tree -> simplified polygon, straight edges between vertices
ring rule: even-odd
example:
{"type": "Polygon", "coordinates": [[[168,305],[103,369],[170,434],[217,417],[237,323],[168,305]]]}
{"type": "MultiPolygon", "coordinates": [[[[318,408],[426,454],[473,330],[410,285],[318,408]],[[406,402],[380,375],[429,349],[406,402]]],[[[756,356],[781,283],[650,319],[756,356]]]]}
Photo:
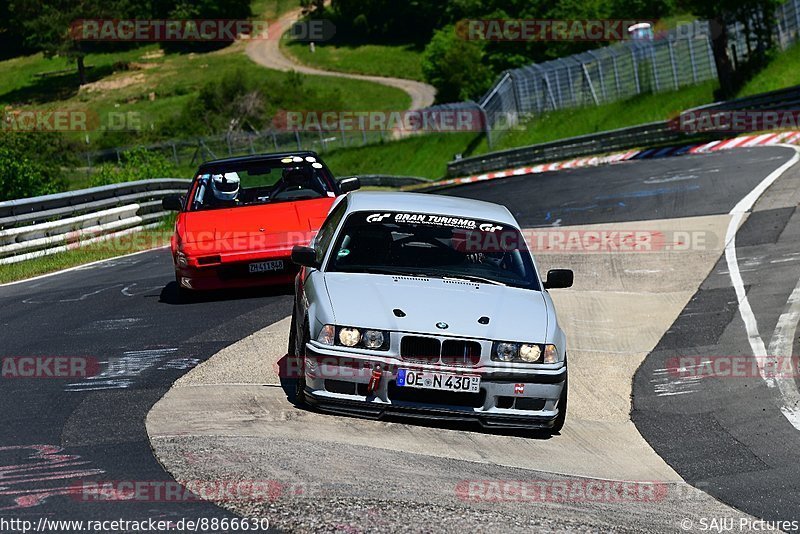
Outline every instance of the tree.
{"type": "Polygon", "coordinates": [[[771,28],[773,27],[775,11],[781,0],[681,0],[681,7],[696,15],[709,21],[711,43],[720,86],[719,97],[726,99],[734,96],[736,89],[735,66],[728,52],[729,36],[728,26],[737,21],[760,28],[766,29],[757,32],[758,38],[756,57],[763,58],[763,54],[772,46],[771,28]]]}
{"type": "Polygon", "coordinates": [[[80,19],[103,18],[124,18],[131,7],[125,0],[52,0],[41,2],[37,0],[15,0],[10,5],[10,15],[12,20],[24,29],[24,40],[26,45],[35,50],[43,52],[46,57],[61,56],[66,57],[76,62],[79,82],[82,85],[86,83],[86,71],[84,61],[88,45],[74,38],[70,31],[71,26],[80,19]]]}
{"type": "Polygon", "coordinates": [[[441,102],[451,102],[475,99],[491,85],[494,77],[492,70],[486,65],[484,51],[485,41],[463,40],[457,33],[453,24],[437,31],[423,52],[422,70],[426,80],[437,88],[437,100],[441,102]]]}

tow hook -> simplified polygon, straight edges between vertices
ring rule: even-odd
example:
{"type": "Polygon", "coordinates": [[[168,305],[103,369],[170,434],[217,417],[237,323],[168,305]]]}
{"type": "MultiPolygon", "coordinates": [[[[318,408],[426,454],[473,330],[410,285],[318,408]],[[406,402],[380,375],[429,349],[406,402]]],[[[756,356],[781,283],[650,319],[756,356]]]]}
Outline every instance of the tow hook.
{"type": "Polygon", "coordinates": [[[372,372],[370,380],[368,384],[367,389],[368,394],[372,394],[379,387],[382,376],[382,368],[380,364],[376,364],[372,372]]]}

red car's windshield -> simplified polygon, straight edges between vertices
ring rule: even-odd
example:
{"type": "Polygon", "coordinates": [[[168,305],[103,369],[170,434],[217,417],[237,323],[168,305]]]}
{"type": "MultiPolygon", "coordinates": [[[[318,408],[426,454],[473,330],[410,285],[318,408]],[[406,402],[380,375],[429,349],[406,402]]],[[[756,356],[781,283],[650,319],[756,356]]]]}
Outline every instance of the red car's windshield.
{"type": "Polygon", "coordinates": [[[327,168],[313,157],[290,157],[281,159],[242,163],[208,169],[201,168],[200,173],[196,176],[189,207],[192,211],[235,207],[287,201],[295,201],[336,196],[334,181],[327,168]]]}

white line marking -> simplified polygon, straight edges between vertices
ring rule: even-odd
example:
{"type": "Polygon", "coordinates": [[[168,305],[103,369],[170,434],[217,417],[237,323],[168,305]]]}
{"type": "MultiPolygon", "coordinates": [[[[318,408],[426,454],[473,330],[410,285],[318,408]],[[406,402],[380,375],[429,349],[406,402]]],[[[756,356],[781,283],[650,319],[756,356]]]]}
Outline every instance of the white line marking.
{"type": "MultiPolygon", "coordinates": [[[[779,319],[769,346],[769,350],[772,360],[776,362],[781,358],[791,359],[792,355],[794,337],[800,320],[800,280],[788,299],[786,309],[779,319]]],[[[794,373],[790,373],[789,377],[781,376],[779,372],[775,380],[783,398],[784,404],[781,409],[784,415],[796,428],[800,429],[800,396],[794,378],[794,373]]],[[[778,368],[777,364],[774,368],[778,368]]]]}
{"type": "MultiPolygon", "coordinates": [[[[793,146],[787,146],[796,152],[793,157],[770,174],[746,196],[739,201],[730,212],[732,216],[727,229],[726,238],[725,256],[732,285],[734,287],[739,305],[738,308],[746,329],[749,344],[754,355],[761,375],[768,387],[775,387],[774,379],[766,375],[764,369],[767,353],[766,348],[758,330],[757,321],[747,297],[737,259],[735,239],[739,225],[747,211],[749,211],[764,192],[769,187],[787,170],[800,160],[800,149],[793,146]]],[[[793,425],[800,430],[799,422],[788,416],[786,411],[782,408],[782,412],[793,425]]]]}
{"type": "Polygon", "coordinates": [[[83,264],[33,277],[15,281],[0,284],[0,288],[30,282],[63,274],[82,269],[87,269],[94,266],[105,263],[121,259],[151,252],[158,250],[168,249],[169,245],[135,252],[132,253],[83,264]]]}

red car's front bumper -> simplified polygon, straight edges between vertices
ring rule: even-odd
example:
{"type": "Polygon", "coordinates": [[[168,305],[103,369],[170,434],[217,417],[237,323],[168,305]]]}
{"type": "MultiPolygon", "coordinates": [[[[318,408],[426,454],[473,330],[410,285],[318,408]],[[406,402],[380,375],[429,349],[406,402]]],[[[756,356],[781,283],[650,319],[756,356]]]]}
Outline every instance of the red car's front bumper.
{"type": "Polygon", "coordinates": [[[234,288],[244,288],[264,286],[291,285],[299,269],[291,260],[289,254],[278,256],[259,256],[255,254],[249,254],[244,258],[238,258],[234,261],[224,258],[221,262],[207,265],[197,265],[195,261],[190,260],[186,266],[181,266],[178,261],[175,262],[176,280],[184,289],[199,291],[207,291],[234,288]],[[265,262],[273,262],[280,261],[284,264],[282,269],[262,272],[250,272],[250,265],[265,262]]]}

